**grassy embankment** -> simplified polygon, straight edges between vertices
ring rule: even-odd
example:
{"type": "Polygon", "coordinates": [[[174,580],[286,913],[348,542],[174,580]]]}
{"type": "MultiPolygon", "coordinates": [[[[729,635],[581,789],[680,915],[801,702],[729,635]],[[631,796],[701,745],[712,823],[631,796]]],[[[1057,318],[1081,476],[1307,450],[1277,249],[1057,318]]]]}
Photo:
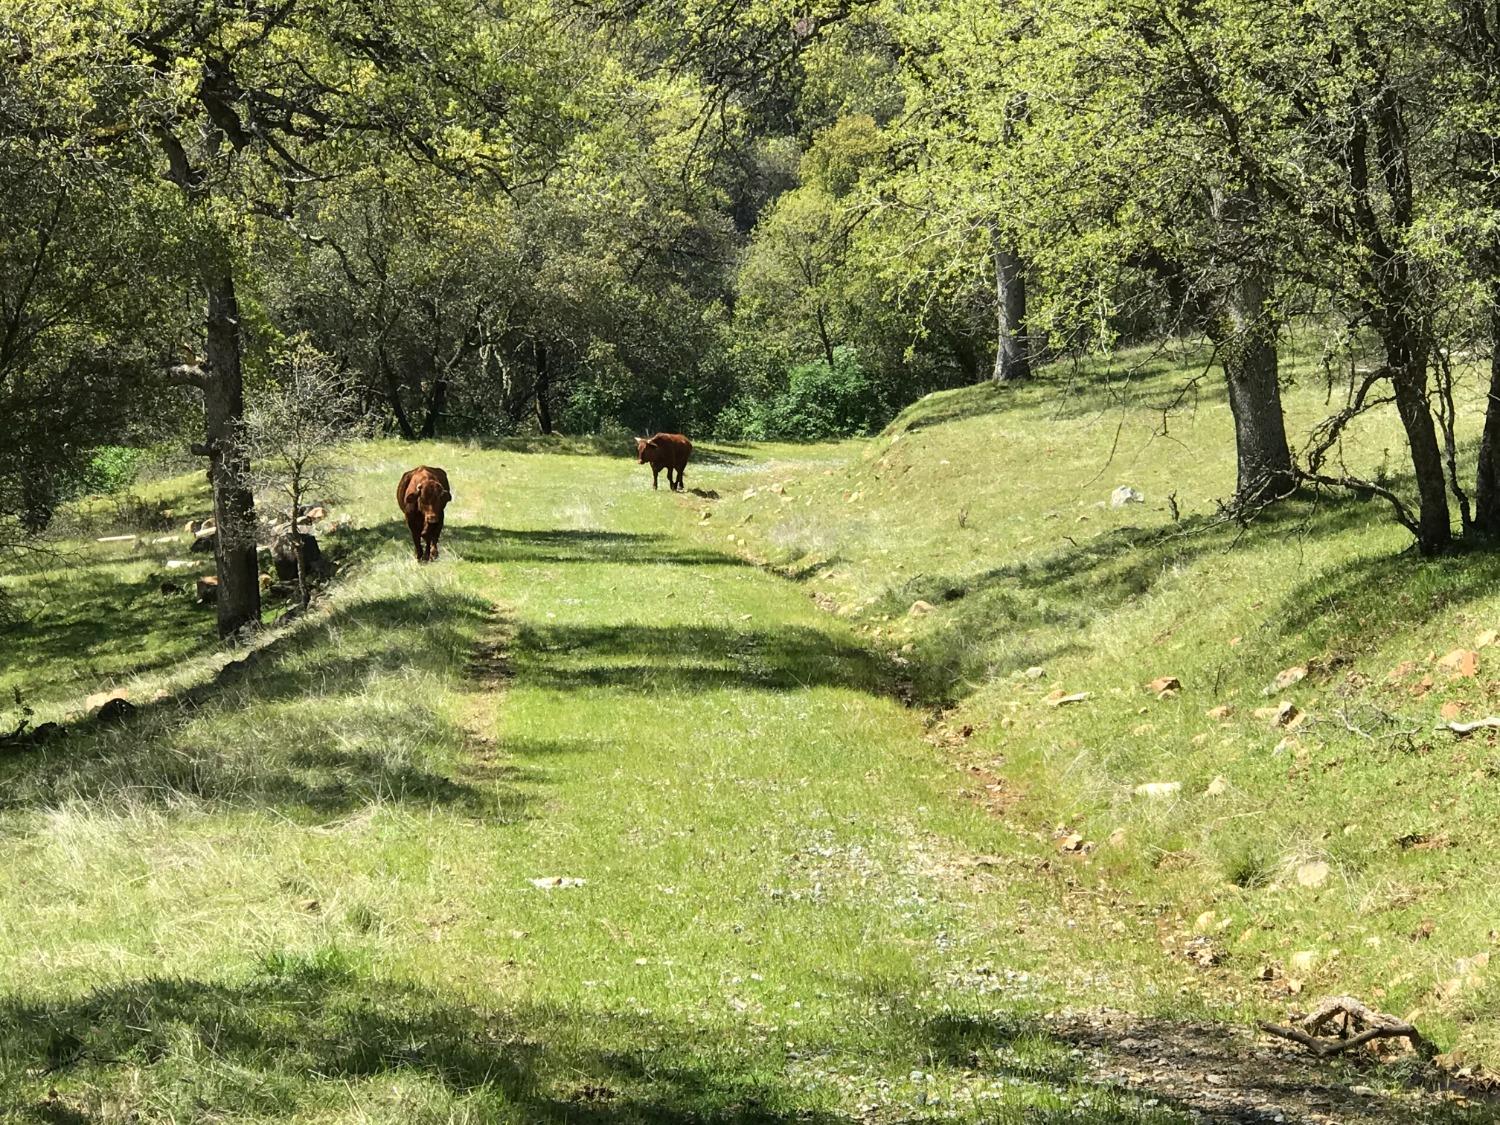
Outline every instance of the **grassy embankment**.
{"type": "MultiPolygon", "coordinates": [[[[1166,956],[1215,962],[1193,972],[1191,990],[1245,1019],[1309,995],[1348,992],[1416,1020],[1443,1042],[1500,1062],[1499,977],[1486,963],[1500,939],[1500,779],[1493,733],[1458,739],[1435,725],[1500,712],[1500,554],[1418,560],[1382,502],[1331,496],[1299,500],[1268,512],[1248,529],[1219,518],[1216,502],[1233,490],[1232,420],[1215,372],[1176,413],[1161,414],[1195,370],[1191,358],[1137,356],[1114,371],[1053,369],[1040,384],[1020,389],[977,388],[932,397],[912,407],[878,440],[786,458],[757,472],[712,517],[889,653],[906,661],[918,696],[951,705],[943,730],[974,729],[957,753],[1005,779],[1007,817],[1055,846],[1086,845],[1057,858],[1086,889],[1162,912],[1155,934],[1166,956]],[[1300,726],[1281,730],[1255,712],[1288,700],[1306,715],[1300,726]],[[1116,485],[1136,487],[1147,501],[1112,510],[1105,502],[1116,485]],[[1137,785],[1178,782],[1182,789],[1164,800],[1136,796],[1137,785]],[[1183,690],[1158,699],[1149,682],[1177,676],[1183,690]],[[1082,692],[1086,702],[1052,707],[1049,696],[1082,692]],[[1305,668],[1301,682],[1274,687],[1281,672],[1305,668]]],[[[1363,420],[1348,441],[1349,464],[1363,473],[1402,479],[1396,419],[1384,415],[1363,420]]],[[[1294,441],[1327,411],[1324,372],[1293,347],[1285,358],[1299,381],[1287,403],[1294,441]]],[[[1462,404],[1466,434],[1477,434],[1481,403],[1462,404]]]]}

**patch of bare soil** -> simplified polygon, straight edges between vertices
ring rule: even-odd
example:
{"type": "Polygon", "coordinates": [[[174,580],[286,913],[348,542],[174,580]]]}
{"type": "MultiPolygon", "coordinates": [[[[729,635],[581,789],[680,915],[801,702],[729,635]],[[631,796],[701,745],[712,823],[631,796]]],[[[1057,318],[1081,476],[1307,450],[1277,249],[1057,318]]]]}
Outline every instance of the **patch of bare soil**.
{"type": "Polygon", "coordinates": [[[1279,1122],[1312,1125],[1416,1121],[1445,1106],[1451,1109],[1476,1102],[1484,1095],[1440,1080],[1442,1072],[1413,1063],[1412,1076],[1432,1081],[1398,1084],[1390,1067],[1377,1073],[1370,1063],[1318,1061],[1294,1045],[1277,1043],[1246,1027],[1150,1019],[1111,1009],[1060,1012],[1048,1021],[1051,1032],[1080,1049],[1084,1079],[1122,1087],[1193,1115],[1197,1121],[1241,1125],[1279,1122]]]}

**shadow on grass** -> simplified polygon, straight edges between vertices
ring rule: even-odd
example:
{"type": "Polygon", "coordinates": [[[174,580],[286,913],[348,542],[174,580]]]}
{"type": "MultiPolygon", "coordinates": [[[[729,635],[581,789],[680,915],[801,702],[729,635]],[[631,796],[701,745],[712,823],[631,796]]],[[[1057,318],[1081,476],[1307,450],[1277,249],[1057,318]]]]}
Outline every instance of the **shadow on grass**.
{"type": "Polygon", "coordinates": [[[1267,510],[1248,528],[1226,519],[1203,516],[1156,528],[1120,528],[1055,550],[970,574],[918,575],[886,591],[876,611],[899,616],[920,599],[938,608],[940,627],[918,637],[913,659],[916,694],[926,702],[947,703],[966,694],[973,684],[1083,650],[1082,631],[1095,619],[1152,592],[1161,581],[1203,557],[1236,549],[1251,550],[1271,537],[1326,537],[1387,517],[1383,507],[1351,496],[1290,499],[1267,510]]]}
{"type": "Polygon", "coordinates": [[[1003,413],[1024,413],[1050,419],[1086,417],[1112,410],[1126,410],[1158,415],[1165,409],[1183,411],[1227,401],[1227,390],[1216,366],[1201,380],[1211,352],[1203,347],[1178,348],[1175,353],[1134,350],[1104,361],[1057,360],[1039,369],[1031,381],[1015,384],[982,383],[930,396],[910,406],[882,433],[888,437],[1003,413]]]}
{"type": "MultiPolygon", "coordinates": [[[[48,1122],[92,1120],[87,1107],[101,1098],[127,1112],[145,1104],[162,1119],[194,1119],[210,1104],[218,1114],[262,1120],[305,1119],[359,1106],[380,1090],[397,1089],[406,1120],[469,1119],[609,1125],[838,1125],[871,1119],[863,1111],[830,1109],[826,1094],[786,1077],[789,1045],[740,1027],[688,1027],[657,1018],[547,1006],[509,1011],[460,1006],[426,989],[372,980],[335,947],[305,955],[268,955],[258,976],[241,985],[156,977],[105,987],[75,1000],[0,999],[0,1095],[26,1119],[48,1122]]],[[[946,1017],[918,1023],[893,1015],[888,1026],[863,1028],[881,1039],[880,1069],[903,1076],[913,1066],[981,1069],[987,1084],[1038,1097],[966,1119],[1131,1125],[1186,1120],[1170,1098],[1146,1101],[1082,1080],[1067,1043],[1022,1020],[946,1017]]],[[[870,1061],[856,1042],[812,1043],[812,1056],[828,1058],[837,1072],[843,1054],[867,1071],[870,1061]]],[[[903,1095],[864,1094],[886,1100],[880,1120],[930,1120],[903,1095]]]]}
{"type": "MultiPolygon", "coordinates": [[[[490,564],[521,563],[591,563],[617,565],[724,566],[750,566],[745,560],[731,554],[697,546],[666,534],[580,529],[510,529],[455,521],[446,525],[441,545],[467,562],[490,564]]],[[[409,535],[404,524],[394,521],[345,533],[355,555],[365,555],[390,542],[409,543],[409,535]]]]}
{"type": "Polygon", "coordinates": [[[608,688],[631,691],[695,692],[720,689],[781,691],[830,686],[884,694],[893,687],[889,666],[870,650],[813,627],[784,625],[771,630],[679,625],[658,627],[629,625],[614,627],[547,626],[521,628],[516,637],[514,652],[518,674],[529,684],[555,689],[608,688]]]}
{"type": "Polygon", "coordinates": [[[227,665],[208,681],[174,697],[143,705],[124,723],[107,728],[87,719],[41,748],[0,761],[0,809],[54,807],[75,800],[106,807],[145,804],[171,806],[187,801],[275,808],[284,815],[329,816],[384,802],[440,808],[498,823],[515,823],[525,817],[534,776],[517,771],[473,770],[467,734],[420,695],[380,690],[383,677],[420,685],[424,677],[446,677],[462,667],[475,638],[493,623],[489,603],[466,595],[446,595],[439,605],[421,591],[339,604],[329,616],[290,630],[227,665]]]}

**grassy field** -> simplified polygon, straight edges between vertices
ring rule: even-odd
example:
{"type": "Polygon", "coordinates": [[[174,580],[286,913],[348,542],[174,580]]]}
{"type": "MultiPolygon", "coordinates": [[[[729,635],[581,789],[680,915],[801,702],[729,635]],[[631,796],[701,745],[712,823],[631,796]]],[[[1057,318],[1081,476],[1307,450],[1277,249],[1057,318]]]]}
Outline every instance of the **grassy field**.
{"type": "MultiPolygon", "coordinates": [[[[81,722],[68,740],[0,762],[0,1102],[14,1120],[665,1121],[1026,1120],[1084,1104],[1097,1122],[1178,1121],[1163,1104],[1088,1086],[1073,1052],[1031,1018],[1066,998],[1063,982],[1030,977],[1055,942],[1018,937],[1017,921],[1049,910],[1003,877],[1008,830],[956,791],[959,775],[923,738],[923,717],[889,696],[890,665],[780,579],[693,535],[697,500],[652,491],[623,458],[389,445],[361,449],[349,478],[355,527],[333,542],[351,560],[329,605],[229,663],[206,642],[207,612],[173,604],[151,625],[108,609],[161,599],[155,579],[181,543],[87,544],[75,565],[11,580],[20,609],[85,615],[105,572],[119,586],[92,611],[102,653],[141,641],[138,655],[79,669],[38,629],[7,635],[6,674],[43,717],[68,716],[85,693],[124,683],[143,707],[130,723],[106,730],[81,722]],[[387,497],[390,481],[412,462],[443,463],[456,485],[443,560],[421,569],[409,558],[387,497]]],[[[738,480],[744,455],[727,453],[695,482],[738,480]]]]}
{"type": "MultiPolygon", "coordinates": [[[[1494,848],[1493,746],[1430,731],[1444,703],[1476,716],[1494,706],[1496,650],[1480,649],[1480,675],[1447,674],[1435,661],[1500,621],[1488,557],[1416,563],[1377,506],[1302,501],[1246,530],[1212,518],[1230,479],[1226,406],[1209,390],[1158,433],[1175,374],[1165,363],[1122,383],[1097,372],[1060,373],[1017,395],[978,390],[927,399],[873,443],[708,450],[687,472],[699,494],[654,493],[632,461],[583,451],[371,444],[350,459],[339,581],[319,610],[240,653],[217,649],[207,612],[162,589],[187,540],[66,543],[67,557],[4,580],[23,622],[0,638],[0,687],[74,730],[68,739],[0,760],[0,1121],[1102,1122],[1189,1121],[1185,1103],[1098,1082],[1052,1012],[1106,1003],[1150,1016],[1244,1019],[1282,1014],[1295,993],[1350,992],[1417,1019],[1446,1047],[1500,1059],[1485,953],[1500,919],[1487,856],[1494,848]],[[440,562],[417,567],[388,493],[403,468],[443,464],[456,489],[440,562]],[[77,718],[87,695],[122,686],[141,707],[130,722],[106,729],[77,718]],[[1251,713],[1286,697],[1313,717],[1289,735],[1251,713]],[[1281,669],[1302,663],[1309,675],[1282,693],[1260,694],[1281,669]],[[1118,483],[1141,489],[1145,505],[1096,507],[1118,483]],[[1164,801],[1131,795],[1152,781],[1182,782],[1164,801]],[[1158,700],[1145,683],[1180,676],[1182,693],[1158,700]],[[1081,704],[1048,706],[1055,691],[1090,693],[1081,704]]],[[[1357,1077],[1381,1120],[1423,1120],[1393,1074],[1357,1077]]],[[[143,487],[144,504],[184,518],[205,501],[186,478],[143,487]]],[[[1322,399],[1311,366],[1293,412],[1309,418],[1322,399]]],[[[1384,435],[1373,427],[1359,448],[1378,461],[1384,435]]]]}

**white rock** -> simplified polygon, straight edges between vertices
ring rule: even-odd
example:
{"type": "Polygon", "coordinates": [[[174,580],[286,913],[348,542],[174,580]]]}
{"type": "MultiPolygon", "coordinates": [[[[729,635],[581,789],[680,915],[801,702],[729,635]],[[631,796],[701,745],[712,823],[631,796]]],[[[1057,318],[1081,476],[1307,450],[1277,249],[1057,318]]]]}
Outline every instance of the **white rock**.
{"type": "Polygon", "coordinates": [[[1111,508],[1119,508],[1131,503],[1144,503],[1144,495],[1132,487],[1123,485],[1116,488],[1111,494],[1109,503],[1111,508]]]}
{"type": "Polygon", "coordinates": [[[1181,782],[1173,781],[1171,782],[1155,782],[1139,784],[1133,791],[1136,796],[1154,799],[1161,799],[1174,796],[1181,791],[1182,786],[1181,782]]]}

